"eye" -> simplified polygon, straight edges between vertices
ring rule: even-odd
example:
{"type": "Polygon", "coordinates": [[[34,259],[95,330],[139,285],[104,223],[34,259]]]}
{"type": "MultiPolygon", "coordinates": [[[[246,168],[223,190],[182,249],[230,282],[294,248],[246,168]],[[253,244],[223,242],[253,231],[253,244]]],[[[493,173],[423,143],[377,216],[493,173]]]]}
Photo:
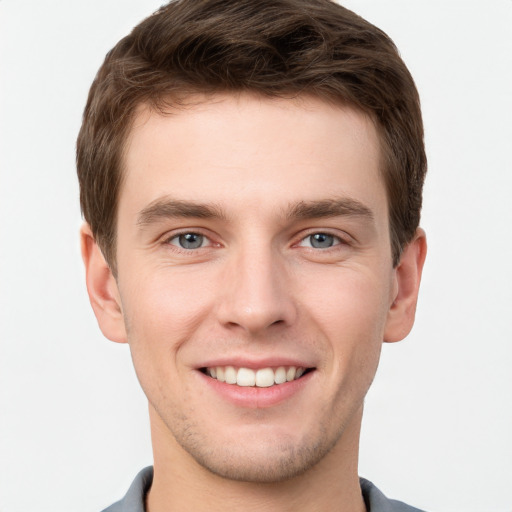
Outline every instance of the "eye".
{"type": "Polygon", "coordinates": [[[174,245],[183,249],[191,250],[201,248],[210,245],[210,241],[205,236],[198,233],[190,232],[189,232],[176,235],[168,240],[168,244],[174,245]]]}
{"type": "Polygon", "coordinates": [[[303,247],[310,247],[320,249],[326,249],[332,247],[341,243],[342,242],[340,238],[336,236],[326,233],[321,232],[312,234],[306,237],[301,241],[299,245],[303,247]]]}

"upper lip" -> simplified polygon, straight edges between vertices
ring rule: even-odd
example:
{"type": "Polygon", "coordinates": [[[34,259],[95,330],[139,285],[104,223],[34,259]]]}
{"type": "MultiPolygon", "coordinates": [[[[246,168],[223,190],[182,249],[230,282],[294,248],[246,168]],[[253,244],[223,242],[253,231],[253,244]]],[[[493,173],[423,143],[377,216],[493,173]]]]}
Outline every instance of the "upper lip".
{"type": "Polygon", "coordinates": [[[296,366],[294,367],[312,368],[316,366],[311,361],[307,361],[304,359],[299,359],[292,357],[276,357],[254,358],[250,358],[242,356],[225,356],[206,360],[197,366],[199,368],[205,368],[229,366],[240,368],[240,367],[252,369],[269,368],[269,367],[276,368],[281,366],[285,367],[296,366]]]}

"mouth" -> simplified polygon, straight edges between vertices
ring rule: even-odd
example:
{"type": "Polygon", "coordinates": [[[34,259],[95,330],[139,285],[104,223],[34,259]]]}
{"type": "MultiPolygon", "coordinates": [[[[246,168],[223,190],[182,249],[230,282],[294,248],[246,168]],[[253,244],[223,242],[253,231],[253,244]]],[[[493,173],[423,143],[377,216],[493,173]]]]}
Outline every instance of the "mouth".
{"type": "Polygon", "coordinates": [[[281,385],[290,382],[298,380],[315,369],[297,366],[263,367],[265,368],[254,369],[243,367],[229,366],[204,367],[199,370],[204,374],[217,381],[241,387],[250,387],[267,388],[281,385]]]}

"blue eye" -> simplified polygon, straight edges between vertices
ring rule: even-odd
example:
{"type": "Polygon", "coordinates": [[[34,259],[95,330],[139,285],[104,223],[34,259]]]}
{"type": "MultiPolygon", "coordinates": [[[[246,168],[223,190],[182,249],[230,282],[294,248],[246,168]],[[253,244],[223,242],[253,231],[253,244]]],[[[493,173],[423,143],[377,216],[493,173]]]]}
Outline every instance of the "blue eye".
{"type": "Polygon", "coordinates": [[[203,247],[207,239],[203,235],[196,233],[191,232],[189,233],[184,233],[176,236],[169,240],[169,244],[175,245],[187,250],[197,249],[203,247]]]}
{"type": "Polygon", "coordinates": [[[340,243],[340,238],[327,233],[323,233],[319,232],[308,236],[302,240],[300,244],[301,246],[310,247],[318,249],[326,249],[334,246],[340,243]]]}
{"type": "Polygon", "coordinates": [[[317,248],[328,248],[334,246],[334,236],[328,234],[322,233],[318,233],[309,236],[310,242],[312,247],[317,248]]]}

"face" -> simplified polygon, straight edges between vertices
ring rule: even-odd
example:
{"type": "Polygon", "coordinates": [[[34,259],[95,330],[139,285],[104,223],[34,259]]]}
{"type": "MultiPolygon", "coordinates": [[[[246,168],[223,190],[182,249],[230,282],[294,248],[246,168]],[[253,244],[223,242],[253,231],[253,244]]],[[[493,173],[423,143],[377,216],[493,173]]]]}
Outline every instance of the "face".
{"type": "Polygon", "coordinates": [[[396,270],[392,267],[386,195],[379,169],[379,146],[377,132],[368,117],[347,107],[336,107],[316,99],[272,100],[246,95],[220,95],[167,115],[141,110],[129,138],[125,159],[125,175],[118,208],[117,275],[118,299],[137,375],[149,400],[153,426],[158,425],[158,443],[173,446],[205,468],[227,478],[252,481],[274,481],[288,478],[310,469],[344,441],[348,426],[358,421],[364,397],[376,371],[381,346],[397,292],[396,270]]]}

